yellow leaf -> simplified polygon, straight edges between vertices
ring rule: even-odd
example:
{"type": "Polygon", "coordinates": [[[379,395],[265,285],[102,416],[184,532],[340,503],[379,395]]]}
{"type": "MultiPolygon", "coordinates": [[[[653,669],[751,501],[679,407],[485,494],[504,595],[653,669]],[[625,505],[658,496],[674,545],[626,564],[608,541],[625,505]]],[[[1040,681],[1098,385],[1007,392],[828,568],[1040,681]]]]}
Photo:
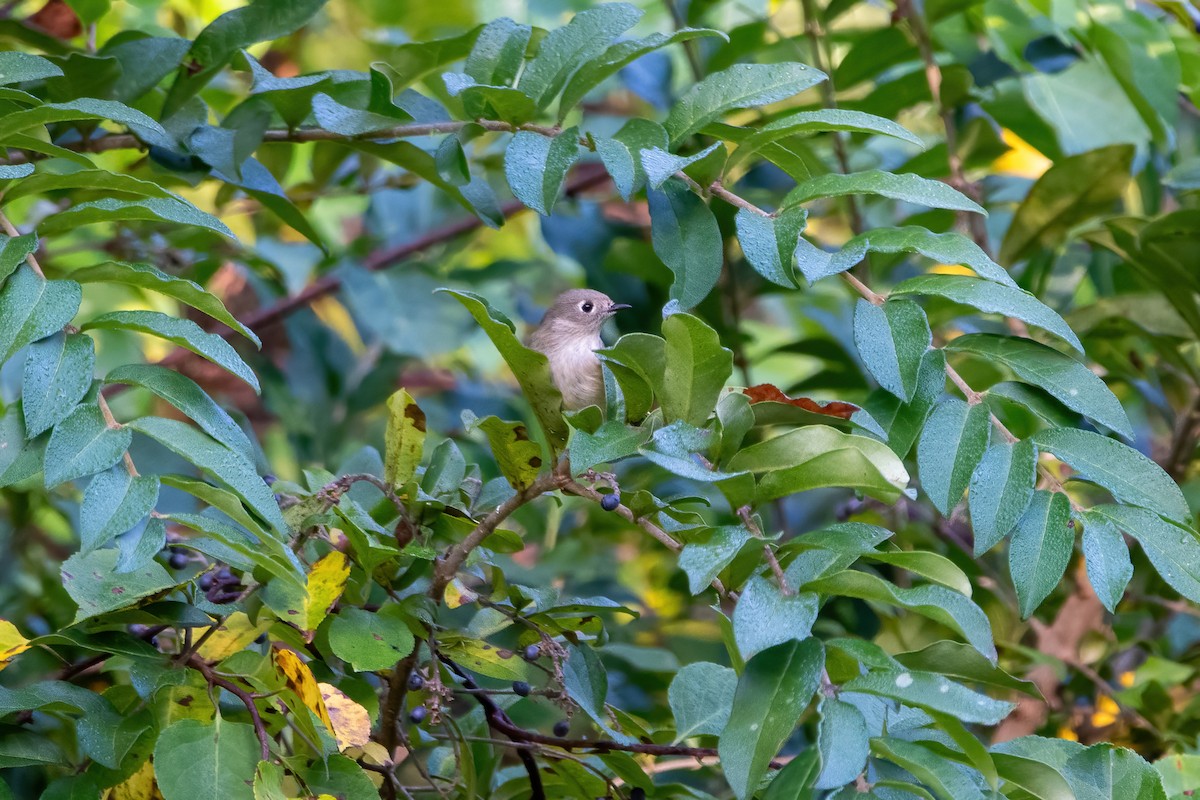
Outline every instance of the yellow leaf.
{"type": "Polygon", "coordinates": [[[1133,687],[1135,680],[1135,673],[1131,671],[1122,672],[1118,677],[1118,682],[1122,687],[1126,688],[1133,687]]]}
{"type": "Polygon", "coordinates": [[[1078,740],[1078,735],[1069,727],[1064,725],[1057,731],[1057,738],[1077,742],[1078,740]]]}
{"type": "Polygon", "coordinates": [[[333,725],[334,734],[339,748],[342,752],[351,747],[362,747],[369,742],[371,729],[369,715],[366,709],[355,702],[333,685],[321,682],[318,686],[333,725]]]}
{"type": "Polygon", "coordinates": [[[22,636],[14,624],[4,619],[0,619],[0,670],[4,669],[13,658],[29,648],[29,640],[22,636]]]}
{"type": "Polygon", "coordinates": [[[156,782],[152,762],[147,759],[139,769],[123,782],[111,788],[105,796],[105,800],[162,800],[162,795],[159,791],[156,782]]]}
{"type": "Polygon", "coordinates": [[[1037,179],[1054,163],[1014,133],[1007,129],[1002,129],[1001,134],[1002,139],[1011,149],[996,159],[992,165],[995,171],[1002,172],[1030,179],[1037,179]]]}
{"type": "Polygon", "coordinates": [[[426,416],[406,390],[401,389],[391,395],[387,401],[388,419],[385,434],[385,479],[394,486],[402,486],[411,479],[422,458],[426,429],[426,416]]]}
{"type": "Polygon", "coordinates": [[[284,676],[288,688],[316,715],[332,734],[336,735],[328,710],[325,705],[320,688],[311,671],[294,651],[278,647],[274,652],[274,661],[284,676]]]}
{"type": "Polygon", "coordinates": [[[272,620],[265,617],[256,624],[251,623],[245,612],[238,611],[230,615],[201,646],[197,652],[207,661],[220,661],[242,650],[254,641],[270,627],[272,620]]]}
{"type": "Polygon", "coordinates": [[[473,423],[475,427],[483,431],[486,435],[501,472],[513,487],[518,490],[528,487],[536,478],[542,466],[542,449],[540,445],[529,438],[528,431],[523,423],[503,421],[493,415],[473,423]]]}
{"type": "Polygon", "coordinates": [[[935,274],[964,275],[973,277],[977,274],[972,270],[964,266],[960,265],[937,264],[928,271],[935,274]]]}
{"type": "Polygon", "coordinates": [[[306,607],[304,611],[305,629],[309,631],[315,630],[327,615],[329,610],[343,592],[350,570],[348,560],[345,554],[335,550],[322,557],[312,567],[307,580],[307,596],[306,607]]]}

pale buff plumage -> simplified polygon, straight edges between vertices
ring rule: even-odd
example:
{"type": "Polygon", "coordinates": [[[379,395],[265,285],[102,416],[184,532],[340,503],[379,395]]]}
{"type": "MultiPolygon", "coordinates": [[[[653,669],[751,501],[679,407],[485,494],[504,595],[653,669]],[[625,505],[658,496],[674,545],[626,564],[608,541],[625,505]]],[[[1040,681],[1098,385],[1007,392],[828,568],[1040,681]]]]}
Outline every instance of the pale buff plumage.
{"type": "Polygon", "coordinates": [[[625,304],[614,303],[606,294],[582,288],[565,292],[557,297],[538,326],[528,338],[528,346],[545,354],[549,360],[553,381],[562,394],[565,408],[573,410],[592,405],[604,406],[604,389],[600,365],[594,351],[604,346],[600,336],[601,329],[606,320],[619,310],[630,307],[625,304]]]}

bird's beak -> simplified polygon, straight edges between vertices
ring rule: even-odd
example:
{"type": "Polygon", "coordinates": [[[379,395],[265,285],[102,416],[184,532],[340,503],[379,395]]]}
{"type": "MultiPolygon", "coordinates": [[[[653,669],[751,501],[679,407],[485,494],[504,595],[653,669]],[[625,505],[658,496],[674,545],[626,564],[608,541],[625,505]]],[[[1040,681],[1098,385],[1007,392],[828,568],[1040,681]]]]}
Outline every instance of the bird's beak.
{"type": "Polygon", "coordinates": [[[615,303],[610,305],[608,309],[609,313],[614,313],[620,310],[633,308],[628,304],[619,303],[615,303]]]}

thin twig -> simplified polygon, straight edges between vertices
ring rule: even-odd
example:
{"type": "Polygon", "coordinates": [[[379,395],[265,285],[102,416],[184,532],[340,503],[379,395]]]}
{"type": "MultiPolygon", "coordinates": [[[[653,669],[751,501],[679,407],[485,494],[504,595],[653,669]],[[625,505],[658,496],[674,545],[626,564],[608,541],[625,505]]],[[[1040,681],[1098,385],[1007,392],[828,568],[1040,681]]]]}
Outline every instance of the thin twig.
{"type": "MultiPolygon", "coordinates": [[[[488,696],[482,693],[475,693],[474,696],[483,709],[489,726],[501,732],[514,742],[523,741],[510,732],[511,729],[520,730],[500,707],[488,696]]],[[[539,769],[533,755],[528,749],[518,748],[517,754],[523,765],[529,778],[530,786],[530,800],[545,800],[546,794],[542,783],[539,769]]],[[[438,658],[453,672],[457,675],[465,688],[477,691],[480,687],[457,664],[439,653],[438,658]]]]}
{"type": "MultiPolygon", "coordinates": [[[[111,430],[119,430],[124,427],[114,416],[103,394],[103,392],[97,395],[98,404],[107,428],[111,430]]],[[[132,477],[138,477],[139,473],[127,449],[123,454],[123,460],[127,473],[132,477]]]]}

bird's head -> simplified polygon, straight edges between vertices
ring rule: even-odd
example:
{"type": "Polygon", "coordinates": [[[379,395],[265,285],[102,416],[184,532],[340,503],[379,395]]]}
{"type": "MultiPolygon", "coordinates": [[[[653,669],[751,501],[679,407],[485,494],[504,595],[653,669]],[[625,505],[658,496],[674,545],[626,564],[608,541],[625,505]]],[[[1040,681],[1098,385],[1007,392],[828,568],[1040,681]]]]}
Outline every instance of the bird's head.
{"type": "Polygon", "coordinates": [[[626,304],[616,303],[604,293],[588,289],[575,289],[560,294],[547,311],[540,327],[552,328],[561,334],[576,334],[582,336],[591,336],[598,335],[605,321],[619,310],[631,308],[626,304]]]}

